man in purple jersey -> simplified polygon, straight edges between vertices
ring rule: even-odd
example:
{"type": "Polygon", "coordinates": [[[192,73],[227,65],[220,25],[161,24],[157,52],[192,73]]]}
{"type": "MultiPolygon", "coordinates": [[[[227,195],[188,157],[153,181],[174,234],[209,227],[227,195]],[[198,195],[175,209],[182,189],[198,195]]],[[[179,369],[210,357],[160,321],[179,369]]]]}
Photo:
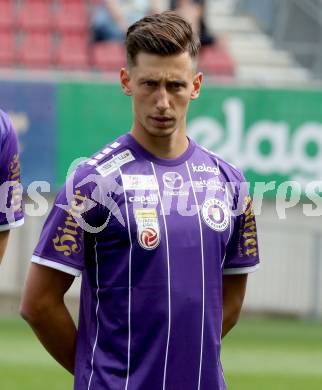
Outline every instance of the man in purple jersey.
{"type": "Polygon", "coordinates": [[[0,264],[3,257],[7,244],[10,229],[17,227],[23,224],[23,214],[21,202],[21,195],[22,193],[20,183],[20,168],[17,137],[9,118],[1,109],[0,112],[0,200],[1,198],[0,207],[0,264]]]}
{"type": "Polygon", "coordinates": [[[186,115],[190,100],[198,99],[203,75],[196,70],[199,42],[188,23],[171,11],[143,18],[128,29],[126,40],[128,67],[119,73],[123,92],[133,99],[133,125],[131,132],[122,136],[79,165],[58,194],[34,253],[21,304],[21,314],[28,321],[43,344],[56,360],[75,376],[75,389],[80,390],[195,390],[226,389],[220,361],[221,338],[237,323],[245,292],[247,274],[258,268],[258,254],[256,224],[248,194],[244,189],[244,178],[240,171],[189,139],[186,134],[186,115]],[[64,303],[64,295],[76,276],[82,275],[80,312],[77,330],[64,303]]]}

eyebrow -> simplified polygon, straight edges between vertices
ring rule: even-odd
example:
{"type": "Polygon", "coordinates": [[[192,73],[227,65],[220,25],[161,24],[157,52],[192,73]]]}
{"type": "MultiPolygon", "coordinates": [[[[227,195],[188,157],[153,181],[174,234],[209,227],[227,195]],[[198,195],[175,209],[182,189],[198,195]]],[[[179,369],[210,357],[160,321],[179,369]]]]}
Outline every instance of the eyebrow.
{"type": "MultiPolygon", "coordinates": [[[[171,79],[166,81],[166,84],[178,84],[182,86],[187,86],[187,82],[182,80],[175,79],[171,79]]],[[[155,79],[151,77],[143,77],[138,80],[139,83],[143,83],[148,81],[152,82],[156,82],[156,83],[160,84],[161,79],[155,79]]]]}

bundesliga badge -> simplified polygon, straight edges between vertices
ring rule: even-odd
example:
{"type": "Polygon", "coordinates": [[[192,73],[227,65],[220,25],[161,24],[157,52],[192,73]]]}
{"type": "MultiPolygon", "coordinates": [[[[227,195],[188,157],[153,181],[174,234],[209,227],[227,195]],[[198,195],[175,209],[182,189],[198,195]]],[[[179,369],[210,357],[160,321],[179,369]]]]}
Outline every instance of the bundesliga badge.
{"type": "Polygon", "coordinates": [[[202,208],[202,216],[205,223],[212,229],[218,231],[222,231],[226,230],[229,225],[229,211],[226,204],[220,200],[213,198],[214,199],[209,199],[204,202],[202,208]]]}
{"type": "Polygon", "coordinates": [[[140,245],[143,249],[150,250],[155,249],[159,245],[160,241],[160,230],[159,226],[157,213],[156,209],[135,209],[135,218],[137,225],[137,233],[138,241],[140,245]]]}

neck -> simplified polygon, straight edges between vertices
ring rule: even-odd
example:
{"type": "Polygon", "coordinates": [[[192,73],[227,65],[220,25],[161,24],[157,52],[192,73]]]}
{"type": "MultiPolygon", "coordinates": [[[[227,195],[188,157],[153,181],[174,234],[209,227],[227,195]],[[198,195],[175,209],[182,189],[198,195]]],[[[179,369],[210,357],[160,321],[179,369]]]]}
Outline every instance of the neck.
{"type": "Polygon", "coordinates": [[[161,158],[168,159],[174,159],[180,157],[187,149],[189,145],[189,141],[184,130],[180,131],[178,130],[168,136],[155,136],[148,133],[147,131],[138,129],[134,126],[131,131],[132,135],[139,144],[145,149],[154,155],[161,158]]]}

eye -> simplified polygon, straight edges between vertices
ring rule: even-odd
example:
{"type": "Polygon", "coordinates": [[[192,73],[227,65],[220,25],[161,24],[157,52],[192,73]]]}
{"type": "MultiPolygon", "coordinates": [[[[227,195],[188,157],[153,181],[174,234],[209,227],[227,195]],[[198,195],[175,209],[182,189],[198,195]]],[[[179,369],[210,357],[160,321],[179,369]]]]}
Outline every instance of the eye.
{"type": "Polygon", "coordinates": [[[182,85],[181,84],[177,82],[174,82],[169,84],[170,89],[176,90],[180,90],[182,87],[182,85]]]}
{"type": "Polygon", "coordinates": [[[149,87],[155,87],[157,86],[157,82],[152,80],[149,80],[145,82],[145,85],[149,87]]]}

